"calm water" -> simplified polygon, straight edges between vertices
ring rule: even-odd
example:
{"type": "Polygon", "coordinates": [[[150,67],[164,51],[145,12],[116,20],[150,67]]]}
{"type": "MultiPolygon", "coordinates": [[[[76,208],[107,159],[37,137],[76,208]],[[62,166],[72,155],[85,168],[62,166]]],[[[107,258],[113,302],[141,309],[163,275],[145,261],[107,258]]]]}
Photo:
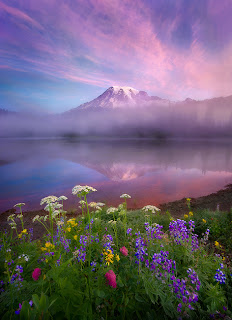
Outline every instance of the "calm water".
{"type": "Polygon", "coordinates": [[[123,193],[131,194],[132,198],[129,204],[133,209],[148,204],[158,205],[164,202],[177,200],[186,197],[195,197],[209,194],[222,188],[227,184],[232,183],[232,144],[227,142],[207,142],[203,143],[195,142],[170,142],[160,143],[149,141],[88,141],[76,142],[61,140],[0,140],[0,212],[9,209],[17,202],[26,202],[25,210],[40,208],[40,199],[48,195],[65,195],[70,199],[65,207],[74,207],[78,201],[71,193],[72,187],[78,184],[86,184],[95,187],[98,191],[91,196],[90,200],[104,201],[114,205],[119,204],[119,196],[123,193]]]}

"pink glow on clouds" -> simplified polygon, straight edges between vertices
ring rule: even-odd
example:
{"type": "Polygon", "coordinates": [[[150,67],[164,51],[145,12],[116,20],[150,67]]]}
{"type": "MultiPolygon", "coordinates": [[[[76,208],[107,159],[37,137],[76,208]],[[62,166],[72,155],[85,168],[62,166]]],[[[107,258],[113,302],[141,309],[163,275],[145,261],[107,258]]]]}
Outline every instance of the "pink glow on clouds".
{"type": "MultiPolygon", "coordinates": [[[[210,51],[204,44],[202,40],[202,25],[200,21],[192,25],[193,37],[190,48],[184,50],[160,39],[151,19],[151,13],[142,0],[129,1],[91,0],[87,1],[83,0],[73,1],[71,6],[64,0],[58,2],[53,0],[36,2],[32,0],[27,1],[26,7],[23,0],[18,1],[19,8],[15,8],[0,1],[0,13],[4,12],[21,21],[18,26],[25,35],[26,43],[28,50],[17,51],[15,47],[11,50],[6,49],[5,56],[9,57],[13,64],[16,56],[25,62],[23,69],[41,72],[50,76],[64,79],[74,82],[81,82],[105,88],[114,84],[131,86],[143,90],[148,90],[154,94],[158,92],[176,99],[182,99],[188,96],[201,99],[217,95],[230,95],[232,92],[230,83],[232,82],[232,38],[220,50],[210,51]],[[37,53],[36,57],[30,57],[28,53],[31,47],[37,53]],[[93,64],[87,68],[82,62],[83,57],[93,64]],[[32,26],[25,31],[23,22],[32,26]]],[[[220,27],[220,22],[225,16],[228,21],[225,25],[228,33],[231,27],[230,10],[231,2],[226,0],[222,3],[209,0],[207,19],[216,25],[215,30],[220,27]]],[[[170,39],[181,17],[178,13],[171,23],[167,24],[166,33],[167,39],[170,39]]],[[[8,37],[12,43],[19,44],[20,40],[9,31],[8,37]]],[[[165,21],[159,22],[164,27],[165,21]]]]}

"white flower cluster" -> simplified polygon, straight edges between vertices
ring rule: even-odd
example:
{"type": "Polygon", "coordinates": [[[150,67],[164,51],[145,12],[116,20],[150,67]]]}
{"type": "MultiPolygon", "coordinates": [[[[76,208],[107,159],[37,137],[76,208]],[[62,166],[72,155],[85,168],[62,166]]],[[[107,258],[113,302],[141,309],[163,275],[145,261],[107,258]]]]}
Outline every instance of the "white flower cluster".
{"type": "Polygon", "coordinates": [[[46,203],[47,204],[48,204],[58,201],[58,198],[55,196],[48,196],[42,199],[41,200],[40,205],[42,205],[46,203]]]}
{"type": "Polygon", "coordinates": [[[9,224],[11,227],[11,229],[16,229],[16,225],[17,225],[14,219],[15,219],[15,214],[12,214],[8,216],[7,221],[10,221],[9,224]]]}
{"type": "Polygon", "coordinates": [[[16,217],[20,219],[24,217],[23,216],[22,214],[18,214],[16,217]]]}
{"type": "Polygon", "coordinates": [[[13,206],[15,207],[20,207],[26,204],[24,203],[18,203],[13,206]]]}
{"type": "Polygon", "coordinates": [[[96,208],[97,204],[96,202],[90,202],[89,205],[89,207],[94,208],[96,208]]]}
{"type": "Polygon", "coordinates": [[[72,190],[72,194],[75,195],[85,195],[91,192],[93,192],[97,191],[96,189],[90,186],[85,185],[87,186],[76,185],[72,190]]]}
{"type": "Polygon", "coordinates": [[[123,194],[119,197],[122,198],[127,199],[131,198],[131,196],[127,194],[123,194]]]}
{"type": "Polygon", "coordinates": [[[36,221],[43,221],[41,220],[46,221],[48,219],[48,215],[42,216],[37,215],[32,219],[33,223],[36,221]]]}
{"type": "Polygon", "coordinates": [[[7,221],[14,221],[15,217],[15,214],[12,214],[8,216],[7,221]]]}
{"type": "Polygon", "coordinates": [[[118,211],[118,209],[114,207],[111,207],[107,209],[106,214],[113,214],[113,213],[118,211]]]}
{"type": "Polygon", "coordinates": [[[155,206],[152,205],[148,205],[142,208],[142,211],[147,212],[155,213],[161,210],[155,206]]]}
{"type": "Polygon", "coordinates": [[[18,259],[25,259],[25,261],[28,261],[29,260],[29,256],[25,254],[23,254],[19,256],[18,259]]]}
{"type": "Polygon", "coordinates": [[[69,199],[65,196],[63,195],[59,197],[57,201],[63,201],[69,199]]]}

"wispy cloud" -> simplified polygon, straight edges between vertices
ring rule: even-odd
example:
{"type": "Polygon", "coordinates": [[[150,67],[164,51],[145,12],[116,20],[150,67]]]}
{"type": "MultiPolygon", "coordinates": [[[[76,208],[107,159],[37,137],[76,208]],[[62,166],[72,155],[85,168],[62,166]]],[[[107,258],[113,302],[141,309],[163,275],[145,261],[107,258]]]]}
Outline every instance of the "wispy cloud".
{"type": "MultiPolygon", "coordinates": [[[[73,1],[69,0],[51,1],[41,0],[37,2],[31,0],[14,2],[10,6],[7,1],[0,1],[0,13],[3,17],[2,24],[7,25],[7,30],[2,33],[0,44],[3,50],[0,59],[0,64],[7,65],[12,68],[41,73],[54,78],[63,79],[71,82],[105,88],[114,84],[131,86],[174,99],[183,99],[189,96],[199,99],[220,95],[228,95],[232,93],[229,85],[232,81],[231,67],[232,29],[232,3],[228,0],[221,1],[211,0],[201,1],[197,0],[193,2],[178,0],[174,2],[158,0],[154,3],[147,0],[121,1],[99,0],[83,0],[73,1]]],[[[0,21],[0,31],[2,26],[0,21]]]]}

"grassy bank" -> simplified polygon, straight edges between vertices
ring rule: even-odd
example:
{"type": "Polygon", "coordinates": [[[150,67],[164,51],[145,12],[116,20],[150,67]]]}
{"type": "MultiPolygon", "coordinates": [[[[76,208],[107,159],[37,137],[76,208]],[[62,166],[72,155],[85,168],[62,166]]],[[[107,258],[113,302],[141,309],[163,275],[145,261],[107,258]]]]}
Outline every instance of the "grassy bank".
{"type": "Polygon", "coordinates": [[[208,319],[229,319],[232,315],[232,289],[231,266],[230,262],[232,241],[231,234],[232,216],[230,212],[224,212],[204,210],[192,211],[190,199],[186,201],[187,214],[180,219],[173,219],[170,212],[161,213],[155,206],[147,206],[140,210],[127,212],[127,194],[122,195],[122,204],[117,208],[105,208],[102,203],[88,203],[87,199],[89,192],[95,192],[94,188],[77,186],[73,190],[81,207],[82,215],[69,219],[63,208],[64,197],[49,197],[42,199],[41,204],[45,206],[47,216],[35,216],[34,221],[44,226],[44,234],[39,240],[33,240],[33,230],[25,229],[22,209],[24,204],[19,204],[20,215],[12,215],[8,218],[12,231],[1,233],[0,270],[1,275],[0,292],[0,318],[5,319],[153,319],[208,319]]]}

